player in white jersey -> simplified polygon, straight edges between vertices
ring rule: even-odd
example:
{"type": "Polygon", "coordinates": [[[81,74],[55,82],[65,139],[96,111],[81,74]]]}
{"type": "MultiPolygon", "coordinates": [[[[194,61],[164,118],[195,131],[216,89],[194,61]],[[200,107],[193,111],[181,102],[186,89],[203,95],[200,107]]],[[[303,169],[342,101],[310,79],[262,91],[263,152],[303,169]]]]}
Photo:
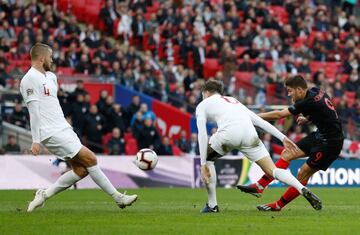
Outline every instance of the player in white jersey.
{"type": "Polygon", "coordinates": [[[270,157],[270,155],[258,136],[254,126],[257,126],[270,133],[277,138],[282,141],[285,147],[289,151],[297,151],[297,146],[273,126],[259,117],[234,98],[227,96],[222,96],[223,86],[222,82],[210,79],[206,82],[203,88],[203,101],[196,107],[196,113],[198,132],[198,137],[201,161],[201,177],[207,189],[208,195],[208,201],[202,211],[204,213],[215,212],[219,212],[216,196],[216,173],[214,164],[214,160],[221,157],[233,149],[238,149],[250,160],[257,163],[265,173],[280,181],[296,188],[310,203],[316,210],[321,209],[321,202],[319,198],[308,189],[301,184],[292,174],[285,170],[276,168],[270,157]],[[218,127],[217,132],[208,139],[206,128],[206,121],[211,121],[216,123],[218,127]]]}
{"type": "Polygon", "coordinates": [[[34,200],[28,206],[27,211],[31,212],[38,207],[42,206],[46,200],[71,186],[78,181],[88,175],[104,191],[111,196],[120,208],[124,208],[130,205],[137,200],[137,195],[126,195],[118,192],[98,166],[96,157],[93,152],[86,147],[82,145],[79,139],[65,118],[57,97],[57,93],[58,87],[56,75],[50,71],[52,63],[52,50],[47,44],[36,43],[31,49],[30,53],[32,66],[21,81],[20,88],[21,93],[30,113],[30,123],[33,142],[31,148],[32,154],[37,155],[40,153],[40,144],[42,144],[53,154],[59,158],[66,161],[71,165],[72,169],[61,176],[55,183],[45,190],[41,189],[37,190],[34,200]]]}

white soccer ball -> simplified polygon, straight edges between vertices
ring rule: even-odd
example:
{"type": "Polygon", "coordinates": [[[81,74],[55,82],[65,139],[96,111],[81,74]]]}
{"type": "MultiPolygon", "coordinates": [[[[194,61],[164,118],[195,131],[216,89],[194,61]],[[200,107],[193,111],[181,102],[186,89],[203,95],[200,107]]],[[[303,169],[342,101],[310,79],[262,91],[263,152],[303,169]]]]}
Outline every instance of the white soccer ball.
{"type": "Polygon", "coordinates": [[[143,148],[145,149],[141,149],[136,155],[136,158],[134,162],[136,166],[142,170],[150,170],[154,169],[157,164],[158,160],[158,158],[157,154],[152,150],[147,148],[143,148]]]}

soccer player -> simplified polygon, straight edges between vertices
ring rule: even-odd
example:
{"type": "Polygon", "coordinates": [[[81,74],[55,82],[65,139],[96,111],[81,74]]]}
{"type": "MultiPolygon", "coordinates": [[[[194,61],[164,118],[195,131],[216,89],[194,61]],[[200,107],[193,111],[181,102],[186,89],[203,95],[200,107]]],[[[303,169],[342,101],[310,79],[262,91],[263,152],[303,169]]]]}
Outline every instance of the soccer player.
{"type": "Polygon", "coordinates": [[[47,44],[36,43],[31,49],[30,53],[32,66],[22,79],[20,86],[20,91],[30,113],[30,123],[33,142],[31,148],[32,155],[38,155],[40,152],[40,144],[42,144],[54,155],[70,164],[73,169],[59,177],[55,183],[45,190],[41,189],[37,190],[33,201],[29,203],[27,211],[31,212],[38,207],[42,206],[46,200],[63,191],[86,176],[89,175],[96,184],[105,192],[112,197],[120,208],[124,208],[130,205],[137,200],[137,195],[126,195],[117,191],[106,176],[101,170],[97,164],[97,159],[93,152],[86,147],[82,145],[79,139],[65,118],[57,97],[58,86],[56,75],[50,71],[52,64],[52,50],[47,44]]]}
{"type": "MultiPolygon", "coordinates": [[[[286,169],[292,160],[304,157],[309,156],[308,160],[303,165],[298,173],[298,179],[304,185],[306,185],[310,177],[319,170],[326,170],[338,157],[342,148],[344,138],[341,124],[336,111],[330,100],[330,97],[322,90],[315,87],[308,89],[305,79],[301,75],[296,75],[285,80],[285,87],[294,104],[280,111],[273,111],[259,114],[260,117],[266,120],[275,120],[293,115],[298,116],[297,121],[298,124],[303,124],[311,121],[318,129],[299,141],[297,144],[299,148],[295,151],[291,152],[285,149],[282,153],[280,158],[275,165],[279,168],[286,169]]],[[[299,194],[295,188],[290,187],[282,196],[277,202],[257,206],[260,211],[280,211],[283,207],[296,198],[299,194]]],[[[238,188],[244,192],[249,193],[255,196],[260,197],[266,187],[272,182],[273,177],[266,173],[257,183],[246,186],[238,185],[238,188]]]]}
{"type": "Polygon", "coordinates": [[[196,107],[196,113],[198,132],[198,139],[200,151],[201,163],[201,177],[206,187],[208,194],[208,201],[205,207],[202,211],[204,213],[219,212],[216,196],[216,173],[214,164],[214,160],[221,157],[231,150],[235,149],[239,150],[252,161],[258,164],[266,174],[294,187],[301,194],[305,197],[316,210],[320,210],[322,205],[320,199],[305,187],[290,173],[283,169],[276,168],[268,152],[258,136],[254,126],[257,126],[270,133],[283,142],[284,146],[290,151],[296,151],[297,146],[284,135],[269,123],[265,121],[248,109],[235,98],[221,95],[223,91],[223,84],[219,81],[210,79],[204,85],[202,94],[204,100],[196,107]],[[206,121],[212,121],[216,122],[218,128],[208,141],[206,126],[206,121]]]}

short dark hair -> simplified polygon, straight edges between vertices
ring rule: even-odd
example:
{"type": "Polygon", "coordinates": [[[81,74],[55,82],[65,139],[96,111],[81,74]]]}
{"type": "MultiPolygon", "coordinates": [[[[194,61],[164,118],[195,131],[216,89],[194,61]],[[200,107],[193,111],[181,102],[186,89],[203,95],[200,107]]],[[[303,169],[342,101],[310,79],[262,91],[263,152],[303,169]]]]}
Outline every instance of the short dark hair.
{"type": "Polygon", "coordinates": [[[297,75],[289,77],[285,80],[284,84],[286,87],[297,88],[299,87],[303,89],[307,89],[308,88],[306,80],[300,75],[297,75]]]}
{"type": "Polygon", "coordinates": [[[222,94],[223,92],[224,86],[222,81],[213,79],[208,79],[203,86],[203,91],[207,91],[211,93],[217,93],[222,94]]]}
{"type": "Polygon", "coordinates": [[[51,50],[50,46],[47,45],[42,43],[35,43],[37,44],[33,45],[30,51],[30,54],[31,60],[35,60],[39,58],[39,56],[44,55],[44,52],[50,50],[51,50]]]}

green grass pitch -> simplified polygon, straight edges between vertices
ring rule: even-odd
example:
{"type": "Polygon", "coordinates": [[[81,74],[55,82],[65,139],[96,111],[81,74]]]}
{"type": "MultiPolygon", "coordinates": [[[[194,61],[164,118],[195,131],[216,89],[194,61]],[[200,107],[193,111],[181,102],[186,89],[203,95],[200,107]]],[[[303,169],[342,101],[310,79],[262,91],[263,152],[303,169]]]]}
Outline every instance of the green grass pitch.
{"type": "Polygon", "coordinates": [[[200,209],[204,206],[206,194],[204,189],[169,188],[165,189],[155,188],[137,189],[128,191],[139,195],[139,200],[130,207],[123,210],[119,209],[106,194],[99,190],[69,190],[60,194],[48,201],[44,207],[30,214],[24,211],[27,204],[33,197],[33,191],[0,191],[0,235],[15,234],[131,234],[174,234],[205,234],[209,235],[216,234],[313,234],[349,234],[354,235],[360,233],[360,188],[330,189],[313,188],[313,191],[323,199],[323,211],[314,211],[304,198],[300,197],[281,212],[260,212],[254,207],[258,204],[276,200],[285,189],[281,188],[267,190],[263,197],[259,199],[242,193],[235,189],[218,189],[218,198],[221,214],[199,214],[200,209]]]}

